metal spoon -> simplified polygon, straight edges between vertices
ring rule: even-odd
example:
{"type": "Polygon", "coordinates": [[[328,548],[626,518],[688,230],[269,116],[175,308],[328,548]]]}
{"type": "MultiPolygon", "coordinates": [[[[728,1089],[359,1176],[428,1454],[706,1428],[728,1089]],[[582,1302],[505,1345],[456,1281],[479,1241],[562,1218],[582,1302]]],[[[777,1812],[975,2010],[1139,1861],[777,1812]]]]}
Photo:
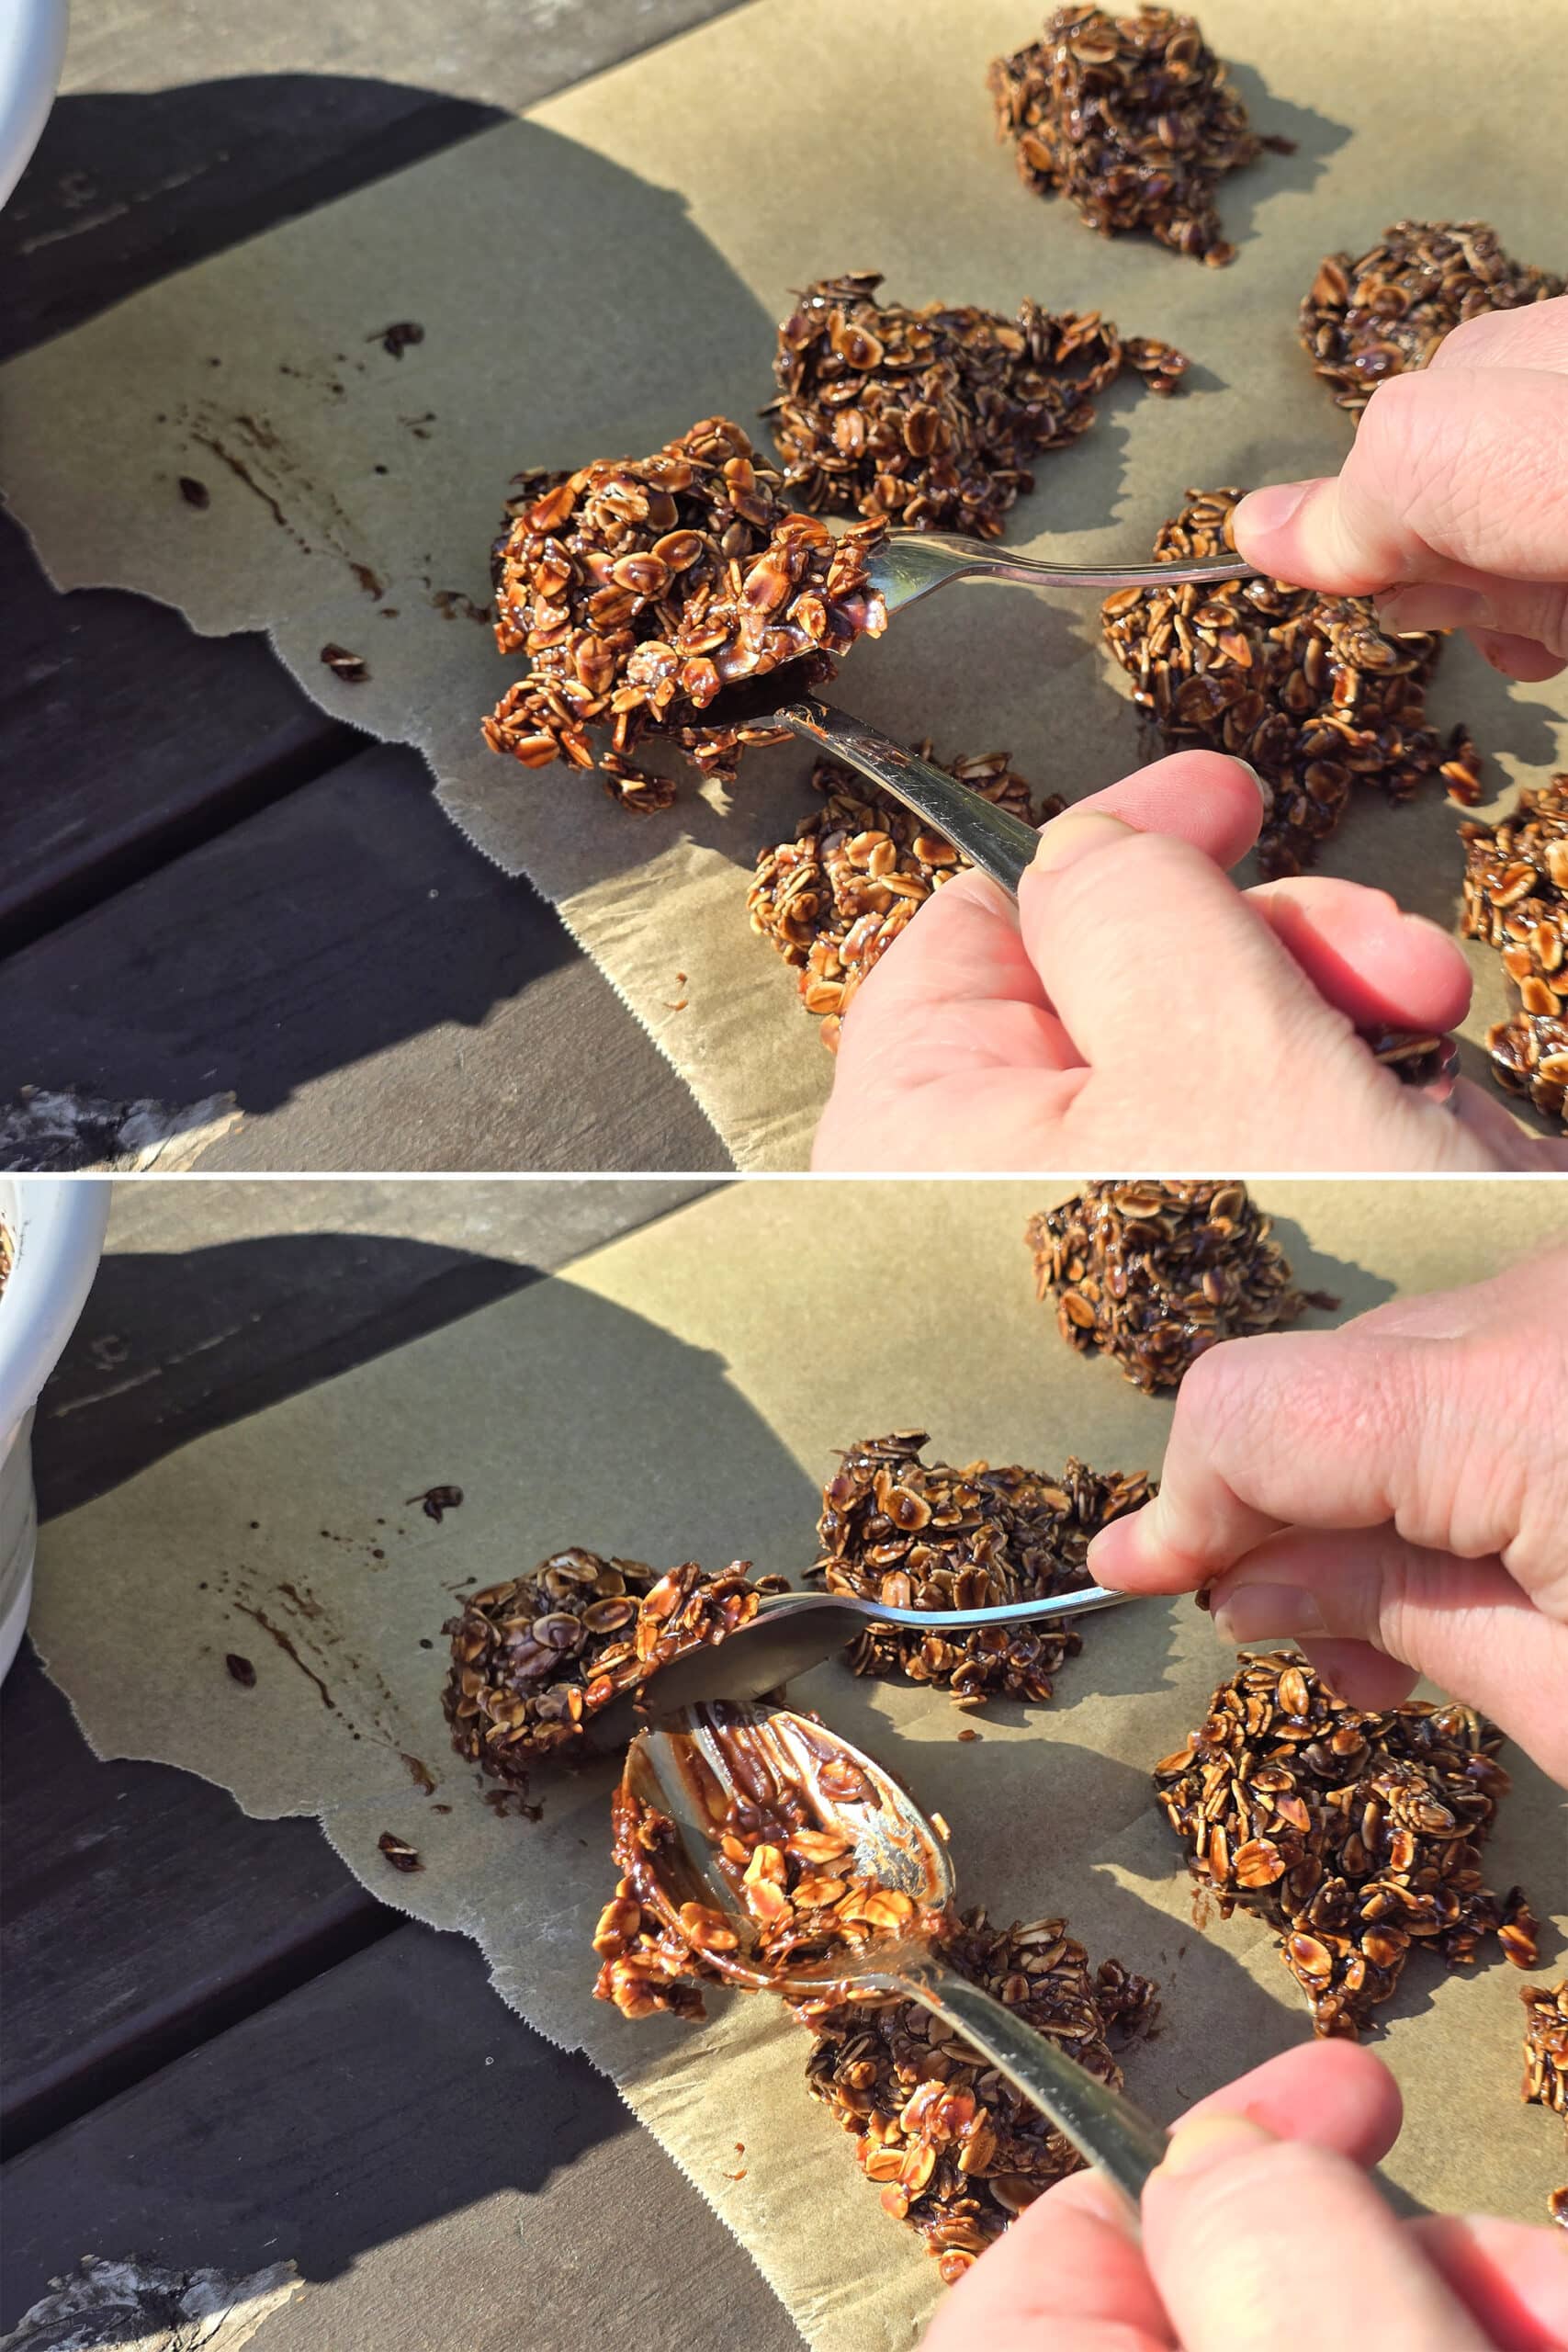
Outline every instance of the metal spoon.
{"type": "Polygon", "coordinates": [[[1187,560],[1095,567],[1055,564],[1022,556],[1008,554],[962,537],[894,530],[869,555],[866,570],[867,587],[881,594],[889,615],[956,579],[987,578],[1031,586],[1112,590],[1120,587],[1229,582],[1260,576],[1258,569],[1234,554],[1187,560]]]}
{"type": "Polygon", "coordinates": [[[761,1595],[757,1614],[717,1644],[697,1647],[655,1668],[634,1691],[624,1694],[592,1718],[586,1731],[590,1747],[601,1753],[619,1752],[641,1725],[671,1717],[703,1702],[754,1701],[779,1690],[852,1641],[867,1626],[898,1624],[937,1634],[996,1625],[1047,1622],[1108,1609],[1135,1596],[1091,1585],[1079,1590],[1032,1601],[964,1611],[930,1611],[895,1607],[832,1592],[795,1592],[761,1595]]]}
{"type": "Polygon", "coordinates": [[[734,1951],[705,1950],[704,1958],[724,1976],[750,1990],[772,1989],[795,2001],[849,1998],[875,1994],[910,1996],[957,2029],[1117,2187],[1136,2214],[1143,2186],[1165,2155],[1168,2136],[1150,2119],[999,2002],[949,1968],[918,1922],[951,1903],[955,1877],[946,1847],[920,1806],[876,1762],[825,1726],[784,1710],[695,1709],[681,1728],[646,1730],[628,1752],[622,1784],[631,1797],[670,1817],[678,1832],[632,1872],[637,1898],[678,1933],[681,1904],[695,1901],[719,1910],[739,1939],[734,1951]],[[767,1781],[803,1792],[821,1827],[852,1838],[854,1872],[910,1896],[917,1925],[881,1935],[827,1962],[774,1973],[758,1961],[755,1927],[738,1890],[739,1871],[723,1858],[718,1843],[723,1815],[737,1798],[753,1799],[767,1781]],[[839,1783],[865,1793],[840,1798],[823,1791],[824,1767],[837,1761],[839,1783]]]}
{"type": "MultiPolygon", "coordinates": [[[[804,694],[782,703],[768,699],[787,689],[791,664],[760,681],[725,695],[725,713],[783,728],[845,762],[929,822],[974,865],[1014,898],[1040,844],[1036,830],[850,713],[804,694]]],[[[1452,1107],[1460,1057],[1456,1041],[1449,1035],[1382,1029],[1359,1032],[1368,1049],[1403,1082],[1416,1086],[1432,1102],[1452,1107]]],[[[1197,565],[1157,567],[1161,572],[1196,573],[1197,565]]]]}

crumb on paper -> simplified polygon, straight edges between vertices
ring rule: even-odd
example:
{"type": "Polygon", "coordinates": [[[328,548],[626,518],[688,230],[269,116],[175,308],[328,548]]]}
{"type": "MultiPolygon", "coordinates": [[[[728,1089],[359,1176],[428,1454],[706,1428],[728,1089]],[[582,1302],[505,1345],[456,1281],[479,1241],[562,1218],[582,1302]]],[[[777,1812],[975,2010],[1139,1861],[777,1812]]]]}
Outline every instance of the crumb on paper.
{"type": "Polygon", "coordinates": [[[368,666],[362,656],[332,641],[321,648],[320,662],[345,683],[363,683],[368,681],[370,674],[368,666]]]}
{"type": "Polygon", "coordinates": [[[400,359],[404,349],[422,344],[426,334],[423,325],[414,321],[391,322],[385,328],[377,330],[365,338],[367,344],[378,344],[392,358],[400,359]]]}
{"type": "Polygon", "coordinates": [[[181,475],[178,479],[178,487],[181,496],[186,504],[198,511],[204,511],[210,505],[210,492],[206,483],[197,477],[181,475]]]}
{"type": "Polygon", "coordinates": [[[242,1654],[228,1653],[225,1658],[226,1668],[231,1678],[243,1689],[254,1688],[257,1679],[255,1667],[251,1659],[242,1654]]]}
{"type": "Polygon", "coordinates": [[[391,1831],[383,1831],[377,1841],[378,1849],[389,1864],[400,1872],[408,1873],[421,1871],[423,1866],[417,1849],[391,1831]]]}

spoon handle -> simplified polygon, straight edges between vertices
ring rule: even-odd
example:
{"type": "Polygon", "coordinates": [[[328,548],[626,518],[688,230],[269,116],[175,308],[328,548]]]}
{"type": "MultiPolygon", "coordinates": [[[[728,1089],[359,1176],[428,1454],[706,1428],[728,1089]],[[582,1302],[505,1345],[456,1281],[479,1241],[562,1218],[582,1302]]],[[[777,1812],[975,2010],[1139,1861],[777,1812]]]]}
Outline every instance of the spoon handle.
{"type": "Polygon", "coordinates": [[[1014,897],[1039,845],[1036,830],[844,710],[823,704],[813,696],[800,696],[776,710],[773,719],[804,740],[828,749],[926,820],[976,865],[1014,897]]]}
{"type": "Polygon", "coordinates": [[[960,543],[966,574],[984,575],[1021,584],[1111,590],[1125,586],[1167,586],[1189,583],[1220,582],[1258,577],[1258,569],[1233,552],[1215,557],[1102,566],[1065,565],[960,543]]]}
{"type": "Polygon", "coordinates": [[[784,1593],[762,1595],[759,1604],[759,1616],[792,1614],[827,1603],[867,1623],[901,1624],[931,1633],[1070,1618],[1108,1609],[1139,1597],[1134,1594],[1092,1585],[1046,1598],[965,1610],[929,1610],[901,1607],[836,1593],[784,1593]]]}
{"type": "Polygon", "coordinates": [[[1044,2112],[1081,2154],[1122,2192],[1136,2220],[1143,2187],[1167,2153],[1168,2135],[1128,2099],[1090,2074],[1049,2037],[1043,2035],[997,1999],[934,1962],[929,1969],[915,1967],[900,1977],[903,1987],[938,2016],[943,2017],[986,2054],[1016,2090],[1044,2112]]]}

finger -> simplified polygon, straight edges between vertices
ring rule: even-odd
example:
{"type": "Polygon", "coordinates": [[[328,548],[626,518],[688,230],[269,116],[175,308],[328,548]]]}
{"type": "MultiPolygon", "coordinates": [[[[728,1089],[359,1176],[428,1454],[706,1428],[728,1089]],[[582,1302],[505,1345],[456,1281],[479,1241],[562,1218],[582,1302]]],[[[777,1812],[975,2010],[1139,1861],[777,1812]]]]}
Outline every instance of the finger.
{"type": "Polygon", "coordinates": [[[1247,891],[1247,904],[1264,915],[1273,933],[1321,996],[1360,1027],[1388,1025],[1444,1031],[1461,1022],[1469,1007],[1472,978],[1462,953],[1449,934],[1423,917],[1404,913],[1388,893],[1343,880],[1316,876],[1282,879],[1247,891]]]}
{"type": "MultiPolygon", "coordinates": [[[[1181,1381],[1156,1498],[1103,1531],[1089,1547],[1089,1562],[1098,1579],[1120,1589],[1168,1592],[1192,1589],[1232,1569],[1266,1537],[1286,1525],[1355,1532],[1395,1524],[1408,1544],[1476,1561],[1496,1553],[1517,1578],[1544,1588],[1554,1560],[1565,1575],[1560,1529],[1568,1522],[1568,1464],[1551,1442],[1568,1378],[1568,1351],[1546,1313],[1530,1314],[1529,1268],[1501,1278],[1508,1310],[1484,1338],[1462,1330],[1453,1345],[1437,1346],[1375,1316],[1337,1331],[1269,1333],[1223,1343],[1199,1358],[1181,1381]],[[1501,1445],[1486,1407],[1491,1396],[1506,1396],[1521,1442],[1501,1445]],[[1529,1336],[1521,1345],[1511,1335],[1517,1318],[1529,1336]]],[[[1536,1268],[1536,1283],[1562,1286],[1555,1258],[1536,1268]]]]}
{"type": "Polygon", "coordinates": [[[1492,311],[1461,324],[1442,339],[1427,366],[1440,368],[1533,368],[1568,373],[1568,295],[1509,311],[1492,311]]]}
{"type": "Polygon", "coordinates": [[[1086,821],[1075,810],[1043,836],[1041,852],[1020,888],[1021,930],[1048,997],[1086,1063],[1118,1079],[1146,1071],[1153,1099],[1174,1073],[1185,1086],[1197,1068],[1215,1099],[1246,1101],[1260,1070],[1299,1069],[1306,1079],[1330,1080],[1354,1102],[1372,1074],[1345,1020],[1308,984],[1292,956],[1216,867],[1184,842],[1152,835],[1080,832],[1086,821]]]}
{"type": "MultiPolygon", "coordinates": [[[[1358,1652],[1364,1644],[1494,1715],[1548,1771],[1568,1780],[1568,1729],[1561,1697],[1568,1683],[1568,1623],[1546,1612],[1495,1557],[1464,1558],[1407,1542],[1393,1525],[1347,1534],[1296,1527],[1265,1540],[1211,1589],[1213,1623],[1223,1640],[1239,1645],[1285,1639],[1305,1642],[1333,1684],[1351,1704],[1373,1709],[1408,1696],[1408,1687],[1358,1652]]],[[[1568,1611],[1567,1571],[1562,1602],[1568,1611]]]]}
{"type": "MultiPolygon", "coordinates": [[[[1069,2177],[1026,2211],[947,2300],[925,2342],[929,2352],[965,2352],[976,2344],[994,2352],[1038,2352],[1044,2342],[1076,2352],[1096,2345],[1095,2326],[1117,2350],[1171,2343],[1164,2314],[1130,2229],[1121,2197],[1098,2174],[1087,2170],[1069,2177]]],[[[1379,2162],[1397,2138],[1401,2118],[1400,2092],[1389,2070],[1367,2050],[1337,2040],[1291,2049],[1203,2098],[1189,2115],[1231,2111],[1282,2135],[1294,2133],[1366,2166],[1379,2162]]]]}
{"type": "Polygon", "coordinates": [[[1370,594],[1416,581],[1445,582],[1483,590],[1492,603],[1491,625],[1507,628],[1503,594],[1510,582],[1561,585],[1568,535],[1568,488],[1559,457],[1568,421],[1568,378],[1540,370],[1450,368],[1394,378],[1379,388],[1363,413],[1354,444],[1338,477],[1255,491],[1236,506],[1232,525],[1238,551],[1276,576],[1337,594],[1370,594]]]}
{"type": "MultiPolygon", "coordinates": [[[[986,1004],[999,1001],[1048,1009],[1039,975],[1021,938],[1014,901],[982,875],[968,872],[936,890],[857,991],[843,1037],[866,1050],[869,1007],[875,1006],[877,1021],[899,1025],[922,1019],[933,1005],[986,1004]]],[[[1236,864],[1257,840],[1263,816],[1261,789],[1249,765],[1219,753],[1193,752],[1172,755],[1074,805],[1066,817],[1093,812],[1115,817],[1135,830],[1168,832],[1223,866],[1236,864]]]]}
{"type": "Polygon", "coordinates": [[[1531,1136],[1520,1125],[1495,1092],[1487,1091],[1466,1078],[1456,1081],[1450,1106],[1452,1114],[1494,1154],[1498,1168],[1516,1172],[1568,1172],[1568,1141],[1531,1136]]]}
{"type": "Polygon", "coordinates": [[[1421,2246],[1402,2226],[1365,2171],[1336,2152],[1278,2138],[1236,2117],[1210,2116],[1179,2129],[1166,2161],[1148,2180],[1142,2202],[1145,2258],[1183,2352],[1276,2352],[1281,2328],[1281,2297],[1295,2283],[1309,2282],[1313,2331],[1325,2341],[1374,2344],[1381,2352],[1489,2352],[1487,2340],[1421,2246]]]}
{"type": "Polygon", "coordinates": [[[1406,2224],[1429,2260],[1500,2352],[1562,2352],[1568,2344],[1568,2241],[1548,2229],[1485,2216],[1423,2216],[1406,2224]]]}
{"type": "Polygon", "coordinates": [[[1501,673],[1520,683],[1540,683],[1554,677],[1568,665],[1568,590],[1516,589],[1510,582],[1507,594],[1483,600],[1483,612],[1506,617],[1506,627],[1469,626],[1467,632],[1483,658],[1501,673]]]}

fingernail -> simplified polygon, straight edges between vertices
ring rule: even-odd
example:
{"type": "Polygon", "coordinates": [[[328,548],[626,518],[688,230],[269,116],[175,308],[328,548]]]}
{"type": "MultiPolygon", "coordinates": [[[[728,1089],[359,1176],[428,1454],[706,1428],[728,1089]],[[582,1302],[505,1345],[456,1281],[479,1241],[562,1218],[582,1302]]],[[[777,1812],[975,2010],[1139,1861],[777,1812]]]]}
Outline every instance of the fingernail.
{"type": "Polygon", "coordinates": [[[1221,2112],[1198,2116],[1175,2127],[1167,2153],[1157,2171],[1166,2176],[1188,2176],[1201,2173],[1244,2152],[1249,2146],[1256,2148],[1270,2143],[1274,2135],[1248,2119],[1234,2113],[1221,2112]]]}
{"type": "Polygon", "coordinates": [[[1311,491],[1317,486],[1313,481],[1269,486],[1248,492],[1238,503],[1232,517],[1233,535],[1241,530],[1257,530],[1260,535],[1279,530],[1290,523],[1311,491]]]}
{"type": "Polygon", "coordinates": [[[1271,812],[1274,803],[1274,792],[1259,772],[1249,762],[1237,758],[1234,763],[1246,771],[1257,788],[1266,814],[1271,812]]]}
{"type": "Polygon", "coordinates": [[[1105,812],[1068,810],[1043,828],[1032,867],[1036,871],[1052,872],[1062,870],[1098,850],[1132,836],[1137,829],[1105,812]]]}
{"type": "Polygon", "coordinates": [[[1379,624],[1391,634],[1447,630],[1476,625],[1485,618],[1487,602],[1479,592],[1462,587],[1418,582],[1391,589],[1374,600],[1379,624]]]}
{"type": "Polygon", "coordinates": [[[1237,1645],[1252,1643],[1266,1637],[1305,1638],[1327,1633],[1315,1596],[1304,1589],[1262,1583],[1239,1585],[1213,1607],[1213,1623],[1223,1640],[1237,1645]]]}

